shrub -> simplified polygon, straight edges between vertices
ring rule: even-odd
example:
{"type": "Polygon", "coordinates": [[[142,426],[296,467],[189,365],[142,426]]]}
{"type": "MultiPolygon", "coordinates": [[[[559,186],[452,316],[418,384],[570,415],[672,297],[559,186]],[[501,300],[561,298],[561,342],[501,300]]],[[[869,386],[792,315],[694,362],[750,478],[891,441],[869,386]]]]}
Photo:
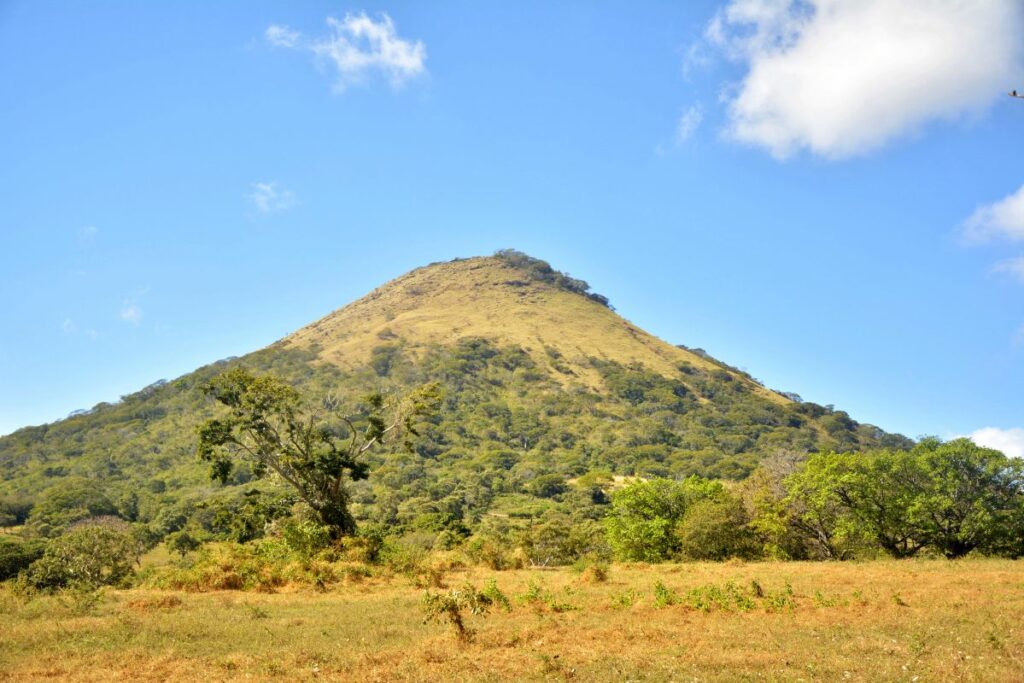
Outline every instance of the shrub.
{"type": "Polygon", "coordinates": [[[119,584],[132,575],[141,551],[140,543],[131,532],[100,525],[78,527],[48,543],[42,557],[31,565],[26,575],[28,584],[34,588],[50,590],[71,585],[94,587],[119,584]]]}
{"type": "Polygon", "coordinates": [[[44,551],[44,543],[37,541],[23,541],[0,535],[0,582],[14,577],[41,557],[44,551]]]}
{"type": "Polygon", "coordinates": [[[727,494],[718,498],[698,501],[691,505],[677,526],[675,531],[678,538],[679,554],[686,559],[722,561],[733,557],[750,558],[757,554],[757,539],[747,525],[748,519],[742,501],[727,494]]]}
{"type": "Polygon", "coordinates": [[[461,588],[449,590],[445,593],[435,594],[427,590],[423,598],[422,607],[425,617],[425,622],[446,621],[451,625],[459,642],[470,642],[474,634],[465,624],[463,610],[475,615],[485,614],[489,609],[492,602],[491,598],[476,589],[471,583],[467,582],[461,588]]]}
{"type": "Polygon", "coordinates": [[[331,539],[331,533],[329,527],[312,520],[291,520],[282,527],[282,535],[287,546],[302,557],[309,558],[330,545],[331,539]]]}

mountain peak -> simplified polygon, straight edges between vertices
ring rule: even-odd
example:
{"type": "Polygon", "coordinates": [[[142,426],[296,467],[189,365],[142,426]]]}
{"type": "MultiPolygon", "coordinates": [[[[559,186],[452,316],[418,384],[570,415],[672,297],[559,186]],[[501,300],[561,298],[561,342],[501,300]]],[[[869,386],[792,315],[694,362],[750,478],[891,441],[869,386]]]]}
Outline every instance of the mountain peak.
{"type": "MultiPolygon", "coordinates": [[[[316,350],[320,360],[349,369],[368,365],[375,350],[383,345],[400,345],[404,354],[416,359],[435,346],[451,346],[465,339],[485,339],[498,345],[520,347],[562,384],[578,383],[588,387],[600,386],[602,379],[592,360],[642,366],[665,376],[678,374],[681,363],[710,371],[723,368],[712,359],[672,345],[645,332],[615,313],[604,296],[591,292],[587,283],[553,269],[548,263],[514,250],[501,250],[494,255],[441,262],[418,268],[381,286],[360,299],[303,328],[283,340],[284,345],[316,350]]],[[[775,402],[788,401],[736,372],[737,378],[775,402]]]]}

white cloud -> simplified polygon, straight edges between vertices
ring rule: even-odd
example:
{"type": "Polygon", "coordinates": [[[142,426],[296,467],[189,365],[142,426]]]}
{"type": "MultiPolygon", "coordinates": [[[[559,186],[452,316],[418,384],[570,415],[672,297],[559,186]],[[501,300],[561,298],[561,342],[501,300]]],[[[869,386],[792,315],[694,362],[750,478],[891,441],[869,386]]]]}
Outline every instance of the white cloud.
{"type": "Polygon", "coordinates": [[[973,432],[969,437],[978,445],[999,450],[1010,457],[1024,458],[1024,429],[1020,428],[1001,429],[994,427],[987,427],[973,432]]]}
{"type": "Polygon", "coordinates": [[[143,316],[143,312],[141,307],[138,302],[143,297],[150,291],[150,287],[147,285],[140,288],[125,299],[119,312],[119,316],[121,320],[131,324],[137,326],[141,323],[143,316]]]}
{"type": "Polygon", "coordinates": [[[276,182],[257,182],[252,184],[252,191],[247,196],[259,212],[264,214],[281,211],[290,208],[294,203],[294,194],[289,190],[280,188],[276,182]]]}
{"type": "Polygon", "coordinates": [[[120,310],[120,318],[124,321],[136,326],[140,325],[142,318],[142,311],[139,305],[134,303],[125,303],[120,310]]]}
{"type": "Polygon", "coordinates": [[[326,20],[330,32],[325,38],[307,39],[299,32],[282,25],[271,25],[265,32],[266,39],[272,46],[311,52],[321,64],[332,66],[337,72],[335,88],[339,93],[351,85],[364,82],[373,73],[384,74],[393,87],[399,87],[409,80],[425,73],[426,49],[422,41],[411,42],[398,36],[394,23],[387,14],[381,14],[378,21],[364,13],[346,15],[340,20],[330,16],[326,20]]]}
{"type": "Polygon", "coordinates": [[[974,212],[963,224],[963,234],[968,241],[977,243],[991,241],[997,238],[1004,238],[1010,240],[1024,240],[1024,185],[1014,193],[994,203],[979,207],[974,212]]]}
{"type": "Polygon", "coordinates": [[[676,144],[682,144],[690,139],[700,125],[703,119],[703,111],[699,105],[693,105],[684,110],[677,123],[675,137],[676,144]]]}
{"type": "Polygon", "coordinates": [[[1024,284],[1024,255],[999,262],[992,269],[997,272],[1006,272],[1024,284]]]}
{"type": "Polygon", "coordinates": [[[843,158],[867,152],[934,120],[949,120],[981,112],[1010,88],[1024,64],[1024,4],[1018,0],[732,0],[708,25],[704,38],[731,59],[741,62],[747,71],[733,94],[726,96],[728,111],[727,137],[765,148],[777,158],[785,158],[803,149],[827,158],[843,158]]]}
{"type": "Polygon", "coordinates": [[[68,318],[63,321],[61,325],[61,330],[63,334],[68,335],[74,334],[78,329],[77,324],[72,320],[68,318]]]}
{"type": "Polygon", "coordinates": [[[266,29],[265,36],[268,41],[275,47],[293,48],[297,47],[301,38],[301,34],[285,26],[279,25],[272,25],[266,29]]]}

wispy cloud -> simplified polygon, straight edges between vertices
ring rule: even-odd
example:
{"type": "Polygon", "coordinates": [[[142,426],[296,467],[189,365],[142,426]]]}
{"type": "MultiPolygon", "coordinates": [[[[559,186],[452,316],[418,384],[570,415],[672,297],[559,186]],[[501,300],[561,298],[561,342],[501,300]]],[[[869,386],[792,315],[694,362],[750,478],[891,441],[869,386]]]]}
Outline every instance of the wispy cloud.
{"type": "Polygon", "coordinates": [[[269,43],[275,47],[292,48],[298,47],[302,36],[299,32],[282,25],[272,25],[265,31],[265,36],[269,43]]]}
{"type": "Polygon", "coordinates": [[[323,38],[307,38],[302,33],[287,26],[275,24],[265,30],[265,39],[274,47],[305,51],[315,56],[319,64],[332,67],[336,74],[334,89],[340,93],[352,85],[366,82],[372,74],[381,74],[397,89],[411,79],[425,74],[426,48],[422,41],[413,42],[399,37],[393,20],[386,14],[382,14],[376,20],[365,13],[345,15],[343,19],[328,17],[326,21],[330,32],[323,38]]]}
{"type": "Polygon", "coordinates": [[[1024,256],[1018,256],[1018,257],[1007,259],[996,264],[992,269],[996,272],[1000,272],[1007,273],[1022,283],[1024,283],[1024,256]]]}
{"type": "Polygon", "coordinates": [[[1024,458],[1024,428],[1018,428],[1002,429],[994,427],[987,427],[974,431],[969,437],[978,445],[999,450],[1009,457],[1024,458]]]}
{"type": "Polygon", "coordinates": [[[143,314],[140,305],[133,303],[127,303],[122,306],[119,313],[121,320],[137,326],[141,323],[143,314]]]}
{"type": "Polygon", "coordinates": [[[684,110],[677,123],[675,135],[675,143],[680,144],[687,142],[694,134],[702,122],[703,118],[703,109],[698,105],[693,105],[684,110]]]}
{"type": "Polygon", "coordinates": [[[707,26],[704,40],[721,54],[744,65],[746,74],[727,99],[727,138],[765,148],[780,160],[803,150],[834,160],[868,152],[937,119],[949,120],[984,111],[1003,91],[1024,66],[1024,5],[1018,0],[987,0],[980,2],[947,0],[731,0],[707,26]]]}
{"type": "Polygon", "coordinates": [[[1013,241],[1024,240],[1024,185],[1017,191],[998,201],[978,207],[964,222],[962,228],[965,239],[972,243],[981,243],[990,242],[1000,238],[1013,241]]]}
{"type": "Polygon", "coordinates": [[[137,326],[141,324],[143,317],[143,311],[138,301],[150,291],[150,287],[148,285],[139,289],[134,293],[125,299],[119,311],[119,316],[121,320],[130,324],[137,326]]]}
{"type": "Polygon", "coordinates": [[[293,206],[295,199],[293,191],[282,188],[275,182],[257,182],[252,185],[251,191],[247,196],[258,212],[267,214],[285,210],[293,206]]]}
{"type": "Polygon", "coordinates": [[[66,336],[77,336],[81,334],[91,339],[95,339],[100,335],[95,329],[91,328],[80,329],[79,325],[72,318],[65,318],[62,322],[60,326],[61,333],[66,336]]]}

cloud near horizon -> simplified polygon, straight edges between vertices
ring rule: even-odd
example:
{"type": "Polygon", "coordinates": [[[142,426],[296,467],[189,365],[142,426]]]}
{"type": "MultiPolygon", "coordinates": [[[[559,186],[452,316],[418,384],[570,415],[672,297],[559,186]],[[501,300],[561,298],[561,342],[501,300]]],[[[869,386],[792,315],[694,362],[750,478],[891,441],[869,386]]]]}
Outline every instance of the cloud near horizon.
{"type": "Polygon", "coordinates": [[[987,0],[981,3],[950,0],[733,0],[712,19],[705,32],[705,42],[747,69],[740,84],[724,98],[727,106],[727,138],[765,148],[776,158],[785,159],[803,150],[828,159],[842,159],[870,152],[935,120],[954,120],[981,113],[999,97],[1004,97],[1024,63],[1024,4],[1017,0],[987,0]]]}
{"type": "Polygon", "coordinates": [[[401,87],[409,80],[426,73],[426,48],[422,41],[411,42],[398,36],[393,20],[384,12],[376,21],[365,13],[347,14],[341,20],[328,16],[326,22],[331,32],[324,38],[308,39],[299,32],[283,25],[272,25],[265,30],[265,37],[272,46],[311,52],[320,63],[332,66],[336,72],[335,91],[342,92],[352,85],[366,82],[372,73],[384,74],[393,88],[401,87]]]}
{"type": "Polygon", "coordinates": [[[974,431],[969,437],[978,445],[999,450],[1009,457],[1024,458],[1024,428],[1018,428],[1002,429],[994,427],[988,427],[974,431]]]}

